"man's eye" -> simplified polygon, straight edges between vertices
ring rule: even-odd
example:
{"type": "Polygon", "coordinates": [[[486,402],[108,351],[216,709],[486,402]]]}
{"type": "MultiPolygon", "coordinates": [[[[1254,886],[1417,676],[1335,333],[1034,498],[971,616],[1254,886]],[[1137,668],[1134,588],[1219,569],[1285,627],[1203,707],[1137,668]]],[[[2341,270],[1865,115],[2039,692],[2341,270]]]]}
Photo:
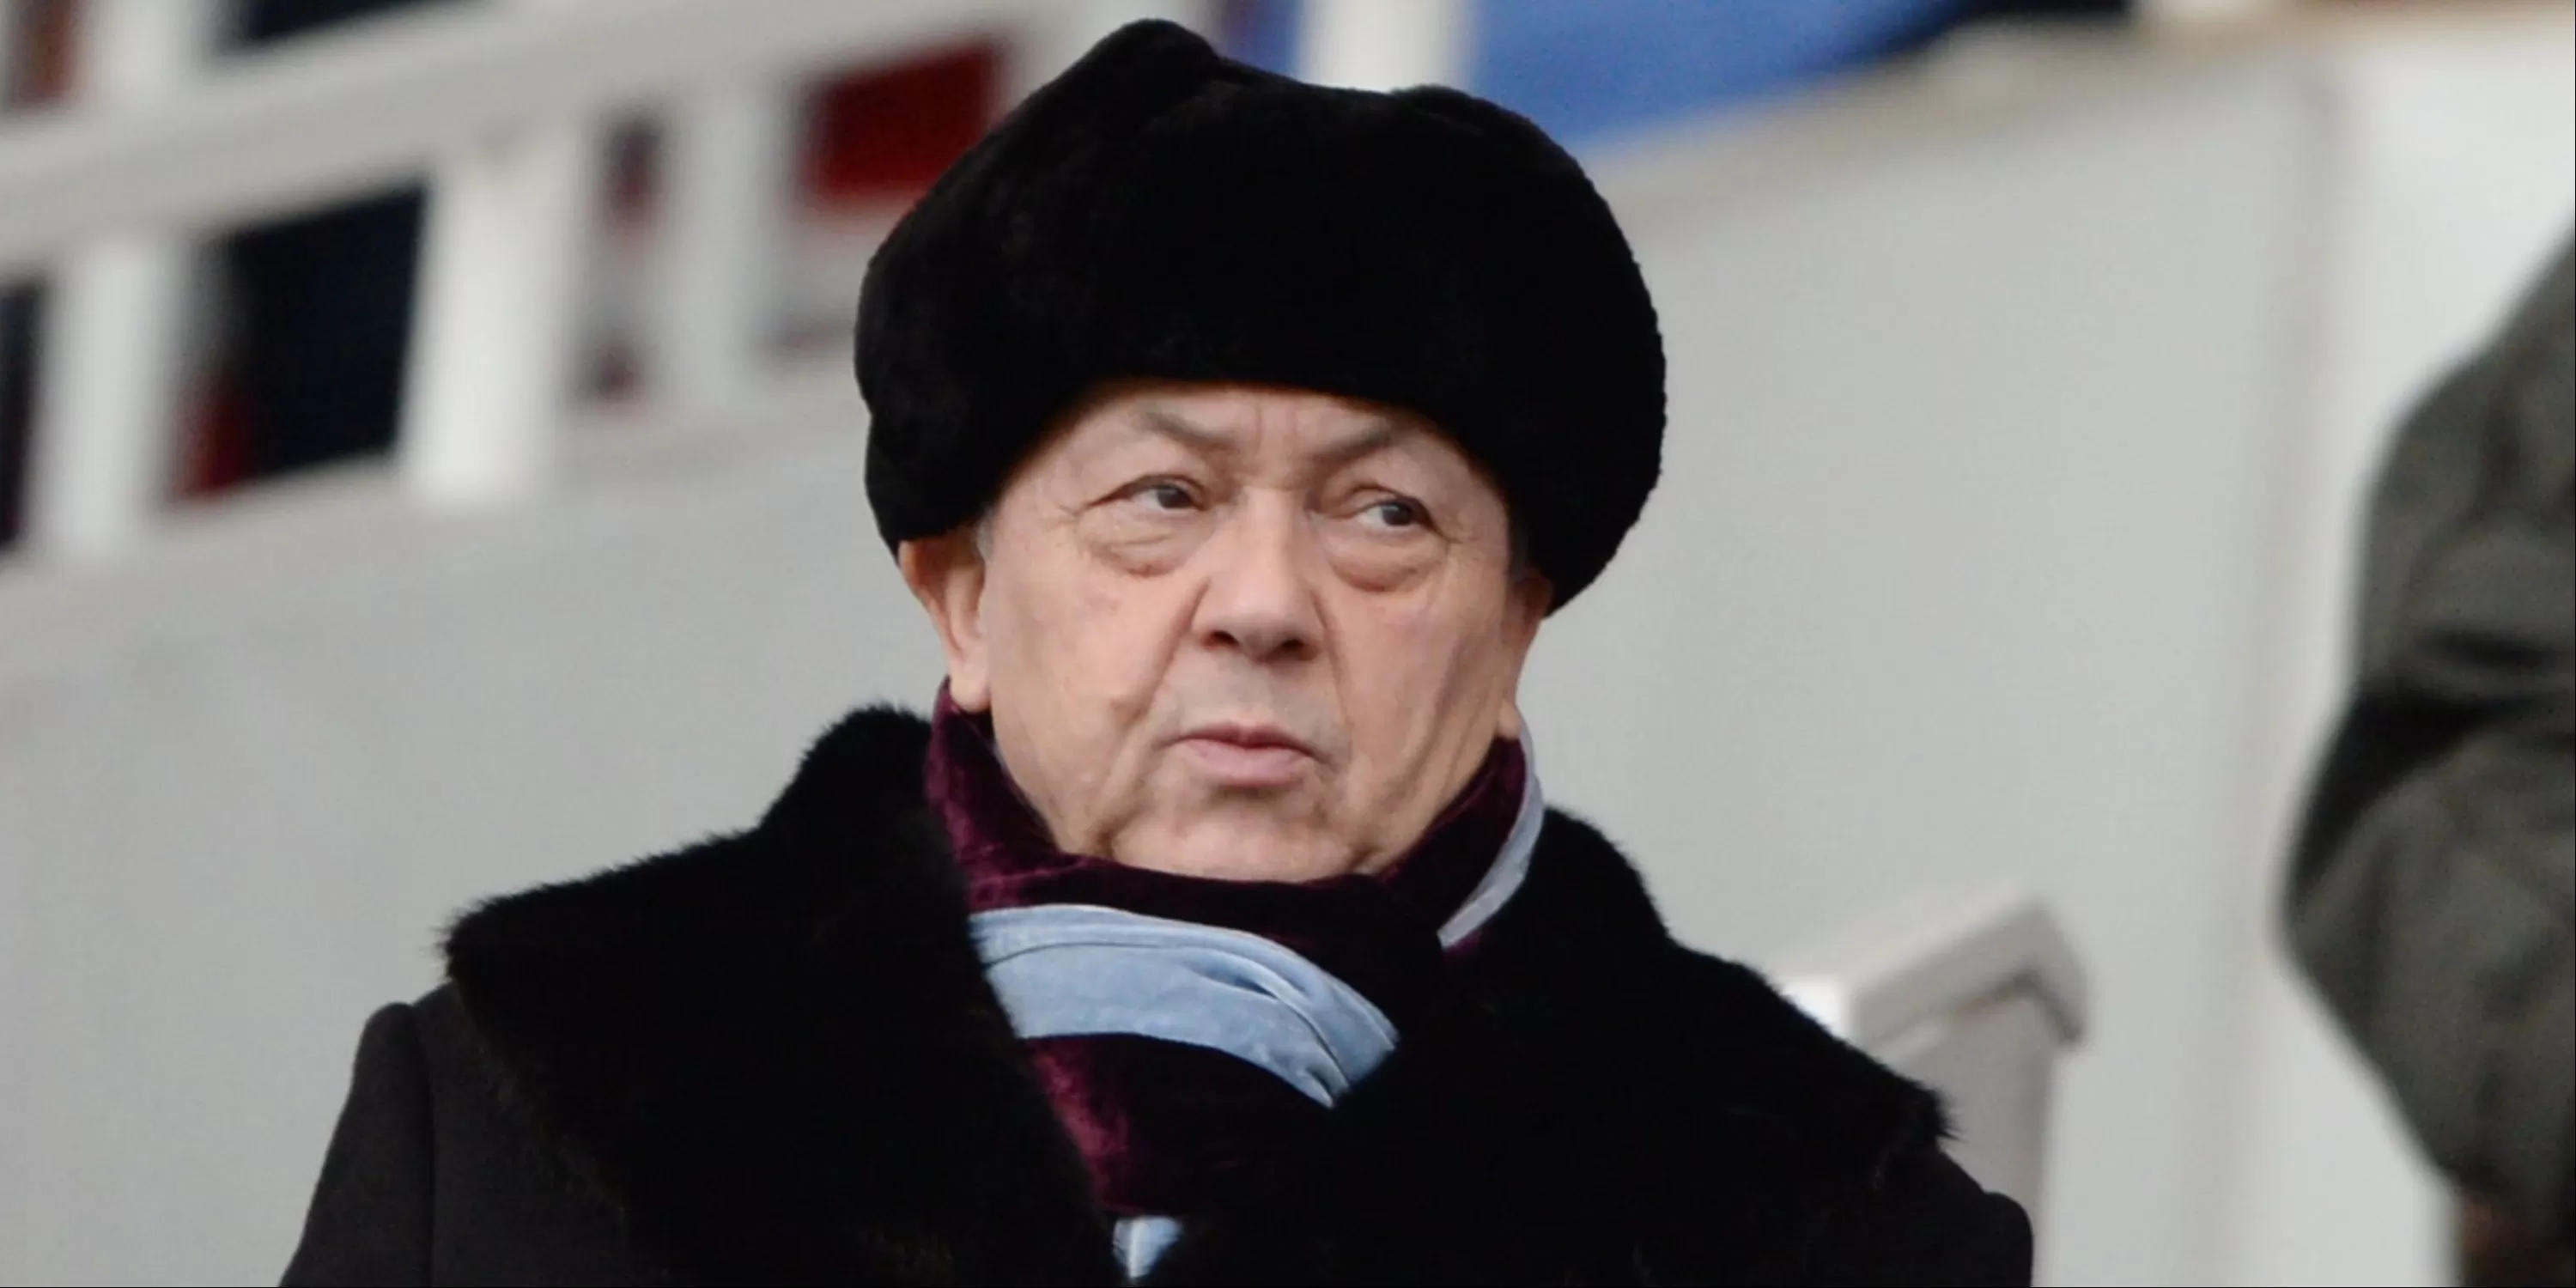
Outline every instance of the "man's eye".
{"type": "Polygon", "coordinates": [[[1128,492],[1128,497],[1152,511],[1177,512],[1196,508],[1197,498],[1187,486],[1175,481],[1156,481],[1138,485],[1128,492]]]}
{"type": "Polygon", "coordinates": [[[1402,529],[1422,526],[1427,517],[1417,503],[1399,498],[1391,498],[1373,503],[1362,512],[1382,527],[1402,529]]]}

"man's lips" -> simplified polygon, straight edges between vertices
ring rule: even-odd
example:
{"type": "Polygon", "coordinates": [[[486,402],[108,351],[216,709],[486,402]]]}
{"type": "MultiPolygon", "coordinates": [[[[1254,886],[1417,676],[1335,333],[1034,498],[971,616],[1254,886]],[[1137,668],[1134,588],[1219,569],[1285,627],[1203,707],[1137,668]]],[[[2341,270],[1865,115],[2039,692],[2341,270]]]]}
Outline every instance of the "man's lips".
{"type": "Polygon", "coordinates": [[[1244,788],[1280,787],[1294,782],[1315,757],[1311,748],[1285,731],[1269,727],[1226,724],[1196,728],[1178,740],[1179,750],[1200,772],[1223,785],[1244,788]]]}
{"type": "Polygon", "coordinates": [[[1184,739],[1214,742],[1249,749],[1285,748],[1309,756],[1313,755],[1312,748],[1284,730],[1269,726],[1234,724],[1215,724],[1194,729],[1184,735],[1184,739]]]}

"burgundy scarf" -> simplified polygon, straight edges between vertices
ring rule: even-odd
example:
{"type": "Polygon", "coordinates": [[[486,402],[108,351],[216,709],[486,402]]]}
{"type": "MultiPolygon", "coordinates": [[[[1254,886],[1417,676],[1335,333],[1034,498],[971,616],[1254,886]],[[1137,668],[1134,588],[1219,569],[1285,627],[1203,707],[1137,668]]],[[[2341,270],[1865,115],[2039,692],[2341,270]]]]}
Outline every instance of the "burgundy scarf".
{"type": "MultiPolygon", "coordinates": [[[[1152,871],[1059,851],[998,760],[987,719],[958,711],[943,689],[935,710],[926,774],[928,799],[945,824],[966,880],[970,912],[1056,903],[1095,905],[1257,934],[1300,954],[1359,991],[1403,1031],[1438,995],[1448,956],[1473,950],[1473,935],[1443,954],[1437,931],[1475,889],[1506,842],[1521,805],[1526,765],[1518,743],[1498,739],[1466,786],[1411,851],[1383,872],[1300,883],[1216,880],[1152,871]]],[[[1062,1121],[1088,1162],[1103,1209],[1114,1216],[1189,1216],[1197,1198],[1313,1129],[1327,1109],[1262,1069],[1219,1051],[1136,1035],[1035,1038],[1025,1044],[1062,1121]]]]}

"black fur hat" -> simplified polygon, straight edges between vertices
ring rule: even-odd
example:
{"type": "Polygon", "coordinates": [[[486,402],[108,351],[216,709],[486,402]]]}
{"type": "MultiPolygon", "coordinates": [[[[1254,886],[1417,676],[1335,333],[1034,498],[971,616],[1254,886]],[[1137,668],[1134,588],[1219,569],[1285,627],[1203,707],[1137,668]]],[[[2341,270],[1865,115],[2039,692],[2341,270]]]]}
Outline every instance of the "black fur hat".
{"type": "Polygon", "coordinates": [[[1428,416],[1500,482],[1529,556],[1563,605],[1598,576],[1637,517],[1658,475],[1664,416],[1664,361],[1653,304],[1616,220],[1573,159],[1525,118],[1456,90],[1429,87],[1387,94],[1316,87],[1224,59],[1189,31],[1164,22],[1124,27],[1012,112],[936,183],[874,256],[860,302],[855,363],[871,416],[866,488],[888,545],[952,530],[982,514],[1051,421],[1100,380],[1136,377],[1271,383],[1399,406],[1428,416]]]}

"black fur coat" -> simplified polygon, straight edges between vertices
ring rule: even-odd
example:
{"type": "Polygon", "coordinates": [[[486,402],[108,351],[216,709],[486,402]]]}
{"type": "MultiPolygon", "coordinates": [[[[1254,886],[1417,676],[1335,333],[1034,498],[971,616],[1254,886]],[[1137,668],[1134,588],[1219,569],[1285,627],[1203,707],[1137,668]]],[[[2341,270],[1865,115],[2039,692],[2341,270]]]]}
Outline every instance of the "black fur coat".
{"type": "MultiPolygon", "coordinates": [[[[502,898],[465,916],[448,938],[449,982],[417,1003],[387,1007],[368,1026],[288,1283],[571,1283],[1116,1284],[1122,1277],[1083,1169],[983,979],[945,839],[922,800],[926,724],[875,710],[854,716],[819,742],[782,798],[753,830],[583,880],[502,898]]],[[[1461,969],[1467,1005],[1419,1032],[1333,1108],[1327,1130],[1197,1215],[1148,1281],[1175,1284],[2027,1283],[2031,1235],[2018,1207],[1979,1188],[1942,1155],[1936,1100],[1820,1031],[1750,971],[1676,946],[1627,863],[1586,824],[1551,814],[1526,883],[1461,969]]]]}

